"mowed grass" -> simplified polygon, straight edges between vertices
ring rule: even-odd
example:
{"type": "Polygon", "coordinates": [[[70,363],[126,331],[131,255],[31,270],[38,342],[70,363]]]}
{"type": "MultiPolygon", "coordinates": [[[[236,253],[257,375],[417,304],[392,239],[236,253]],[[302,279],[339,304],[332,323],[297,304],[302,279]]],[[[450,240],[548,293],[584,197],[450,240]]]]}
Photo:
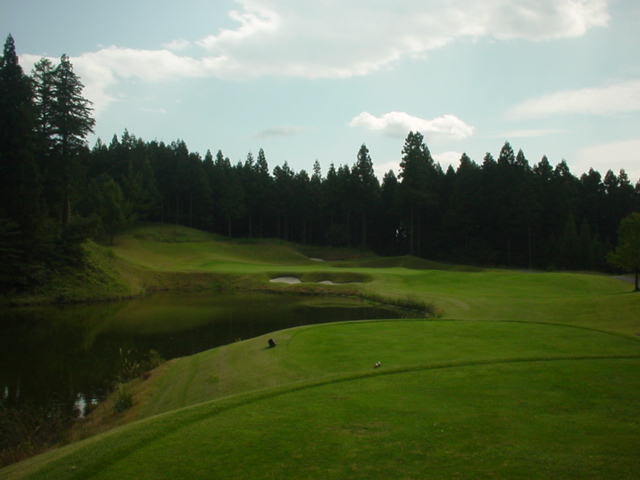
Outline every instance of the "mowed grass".
{"type": "MultiPolygon", "coordinates": [[[[141,420],[0,470],[0,478],[119,479],[261,478],[286,479],[377,478],[636,479],[640,468],[640,296],[630,293],[630,285],[605,275],[580,273],[532,272],[448,266],[402,257],[383,259],[368,256],[337,260],[350,253],[344,251],[321,262],[310,260],[300,247],[283,242],[261,241],[235,242],[180,227],[144,227],[118,239],[114,255],[138,268],[163,271],[243,275],[255,285],[266,285],[273,274],[292,273],[310,282],[341,273],[364,282],[348,286],[352,292],[389,298],[410,298],[436,304],[440,318],[331,323],[284,330],[167,362],[146,382],[135,382],[135,404],[128,416],[141,420]],[[270,336],[277,340],[277,348],[266,349],[270,336]]],[[[294,292],[300,287],[283,285],[276,288],[294,292]]]]}
{"type": "Polygon", "coordinates": [[[266,350],[266,335],[169,362],[141,416],[167,412],[10,467],[3,472],[6,478],[241,478],[352,478],[612,478],[634,478],[639,466],[640,428],[640,342],[630,337],[568,326],[505,322],[425,320],[392,320],[319,325],[289,329],[274,334],[279,346],[266,350]],[[380,360],[383,367],[374,370],[373,363],[380,360]]]}
{"type": "MultiPolygon", "coordinates": [[[[443,264],[410,257],[390,257],[358,256],[356,251],[341,250],[342,257],[352,254],[353,258],[319,263],[306,256],[308,248],[277,240],[249,240],[235,241],[184,227],[168,225],[151,225],[138,228],[118,238],[114,250],[115,255],[137,267],[159,271],[241,276],[253,286],[260,285],[272,290],[302,291],[306,285],[269,285],[268,279],[283,275],[294,275],[311,284],[324,279],[350,283],[346,285],[324,286],[319,291],[339,293],[341,289],[394,299],[410,299],[434,305],[444,317],[456,319],[532,321],[578,325],[633,335],[640,334],[640,302],[628,283],[607,275],[569,272],[542,272],[478,268],[443,264]]],[[[310,251],[317,255],[323,253],[330,258],[329,251],[310,251]]]]}

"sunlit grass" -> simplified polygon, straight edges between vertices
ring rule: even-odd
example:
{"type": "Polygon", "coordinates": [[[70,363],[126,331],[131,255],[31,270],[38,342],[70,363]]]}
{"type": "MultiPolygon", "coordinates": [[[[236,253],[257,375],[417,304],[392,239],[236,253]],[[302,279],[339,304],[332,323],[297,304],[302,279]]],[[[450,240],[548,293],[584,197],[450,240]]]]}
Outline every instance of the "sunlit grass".
{"type": "MultiPolygon", "coordinates": [[[[134,405],[126,415],[143,420],[1,470],[2,478],[279,478],[508,478],[521,479],[544,478],[636,478],[640,467],[640,375],[640,297],[625,283],[605,275],[585,273],[537,272],[452,266],[409,257],[379,258],[349,250],[334,252],[270,240],[233,241],[179,226],[145,226],[118,238],[112,254],[141,285],[199,284],[202,288],[222,284],[241,292],[243,288],[316,294],[324,292],[434,304],[438,319],[372,321],[318,325],[284,330],[167,362],[146,381],[133,382],[134,405]],[[297,285],[271,285],[268,280],[278,275],[298,276],[304,283],[297,285]],[[321,279],[348,281],[348,285],[318,286],[321,279]],[[266,349],[270,336],[277,341],[277,348],[266,349]],[[309,257],[326,258],[327,262],[312,261],[309,257]]],[[[132,321],[166,322],[159,304],[157,315],[132,321]]]]}

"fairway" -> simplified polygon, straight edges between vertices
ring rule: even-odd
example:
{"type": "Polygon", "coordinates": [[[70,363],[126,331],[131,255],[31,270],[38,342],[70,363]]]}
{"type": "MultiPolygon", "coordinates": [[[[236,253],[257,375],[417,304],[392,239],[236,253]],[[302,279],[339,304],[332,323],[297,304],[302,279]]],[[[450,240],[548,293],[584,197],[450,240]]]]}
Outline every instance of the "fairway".
{"type": "MultiPolygon", "coordinates": [[[[111,479],[270,478],[274,479],[391,478],[633,479],[640,470],[640,340],[640,297],[629,293],[629,284],[599,274],[487,270],[419,262],[406,257],[378,261],[373,256],[318,262],[308,258],[300,247],[283,242],[234,242],[180,227],[145,227],[117,239],[113,256],[137,269],[203,275],[241,276],[235,288],[308,293],[310,284],[324,294],[374,296],[382,301],[407,298],[433,304],[440,316],[425,318],[327,323],[286,329],[166,362],[146,381],[133,381],[134,404],[126,425],[46,453],[0,470],[1,478],[111,479]],[[298,285],[276,285],[268,280],[286,273],[303,280],[298,285]],[[324,278],[358,279],[358,283],[316,286],[324,278]],[[276,340],[277,348],[266,348],[269,337],[276,340]]],[[[95,412],[113,422],[109,400],[95,412]]]]}
{"type": "MultiPolygon", "coordinates": [[[[112,457],[95,472],[95,464],[87,465],[90,478],[102,479],[245,478],[249,472],[252,478],[489,478],[634,478],[640,466],[636,394],[640,385],[636,374],[640,361],[615,361],[597,360],[522,363],[430,370],[379,376],[305,389],[206,415],[206,407],[201,408],[204,418],[156,437],[119,458],[112,457]]],[[[82,469],[81,455],[65,460],[82,469]]],[[[64,475],[64,468],[55,472],[64,475]]]]}
{"type": "Polygon", "coordinates": [[[640,0],[470,1],[466,0],[309,2],[275,0],[76,2],[0,0],[5,39],[0,61],[0,480],[512,480],[640,480],[640,71],[638,67],[640,0]]]}

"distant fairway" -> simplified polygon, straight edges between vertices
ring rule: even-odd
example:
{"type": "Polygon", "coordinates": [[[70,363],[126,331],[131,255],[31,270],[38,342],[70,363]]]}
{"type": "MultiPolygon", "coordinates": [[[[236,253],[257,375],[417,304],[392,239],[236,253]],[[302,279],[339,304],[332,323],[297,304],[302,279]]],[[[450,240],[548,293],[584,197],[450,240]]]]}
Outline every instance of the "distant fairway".
{"type": "Polygon", "coordinates": [[[319,262],[310,259],[302,246],[270,241],[233,242],[185,228],[146,226],[117,239],[114,256],[138,270],[238,276],[238,286],[302,292],[321,278],[358,278],[362,283],[317,287],[329,291],[432,302],[441,313],[439,318],[332,323],[288,329],[167,362],[146,382],[134,381],[136,403],[129,415],[141,420],[0,470],[0,478],[110,479],[271,478],[438,479],[442,478],[585,479],[636,479],[640,468],[640,298],[632,293],[628,284],[604,275],[478,269],[437,264],[406,257],[385,259],[342,252],[342,259],[319,262]],[[302,285],[272,285],[267,280],[283,272],[303,279],[302,285]],[[265,349],[269,337],[277,339],[277,348],[265,349]]]}
{"type": "MultiPolygon", "coordinates": [[[[335,292],[342,288],[392,298],[411,298],[434,304],[448,318],[478,320],[507,320],[545,322],[579,325],[633,335],[640,334],[640,302],[627,283],[606,275],[563,272],[533,272],[498,269],[484,269],[444,264],[411,257],[380,257],[368,256],[323,262],[313,261],[303,253],[304,247],[280,241],[258,240],[235,241],[184,227],[155,225],[139,228],[130,234],[119,237],[114,250],[117,256],[136,266],[155,271],[224,274],[241,277],[248,282],[268,289],[268,278],[284,275],[297,276],[315,283],[324,278],[350,282],[350,275],[366,276],[368,281],[358,286],[350,285],[325,287],[324,291],[335,292]]],[[[305,290],[303,286],[281,286],[286,292],[305,290]]],[[[341,251],[343,257],[356,256],[357,251],[341,251]]],[[[325,249],[313,253],[331,255],[325,249]]]]}

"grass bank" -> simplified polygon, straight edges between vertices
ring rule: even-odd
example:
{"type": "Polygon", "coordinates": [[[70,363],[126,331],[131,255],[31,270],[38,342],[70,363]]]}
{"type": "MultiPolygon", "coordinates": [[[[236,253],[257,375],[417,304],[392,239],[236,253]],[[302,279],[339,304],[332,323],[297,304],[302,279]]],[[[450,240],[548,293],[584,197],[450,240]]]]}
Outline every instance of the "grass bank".
{"type": "Polygon", "coordinates": [[[244,478],[249,474],[258,478],[517,478],[633,478],[638,466],[638,408],[640,343],[633,338],[569,326],[494,322],[405,320],[318,325],[277,332],[278,347],[265,350],[266,337],[244,341],[167,363],[152,386],[145,404],[139,406],[143,420],[9,467],[2,472],[6,478],[244,478]],[[382,361],[382,367],[374,369],[373,362],[382,361]]]}
{"type": "Polygon", "coordinates": [[[569,272],[534,272],[454,266],[405,257],[383,259],[364,254],[308,250],[281,241],[233,241],[180,227],[144,226],[117,238],[113,248],[100,254],[116,269],[113,278],[132,291],[176,286],[179,278],[188,278],[183,288],[241,288],[312,294],[356,295],[393,302],[409,301],[436,307],[439,318],[326,324],[283,330],[170,361],[153,371],[150,379],[132,382],[133,407],[122,414],[115,414],[107,401],[86,422],[87,432],[126,425],[0,470],[2,478],[160,478],[514,478],[635,478],[640,470],[640,376],[640,299],[625,282],[605,275],[569,272]],[[299,277],[304,283],[296,285],[272,284],[268,280],[279,275],[299,277]],[[266,348],[270,336],[277,340],[277,348],[266,348]],[[339,285],[319,285],[321,280],[332,280],[339,285]]]}

